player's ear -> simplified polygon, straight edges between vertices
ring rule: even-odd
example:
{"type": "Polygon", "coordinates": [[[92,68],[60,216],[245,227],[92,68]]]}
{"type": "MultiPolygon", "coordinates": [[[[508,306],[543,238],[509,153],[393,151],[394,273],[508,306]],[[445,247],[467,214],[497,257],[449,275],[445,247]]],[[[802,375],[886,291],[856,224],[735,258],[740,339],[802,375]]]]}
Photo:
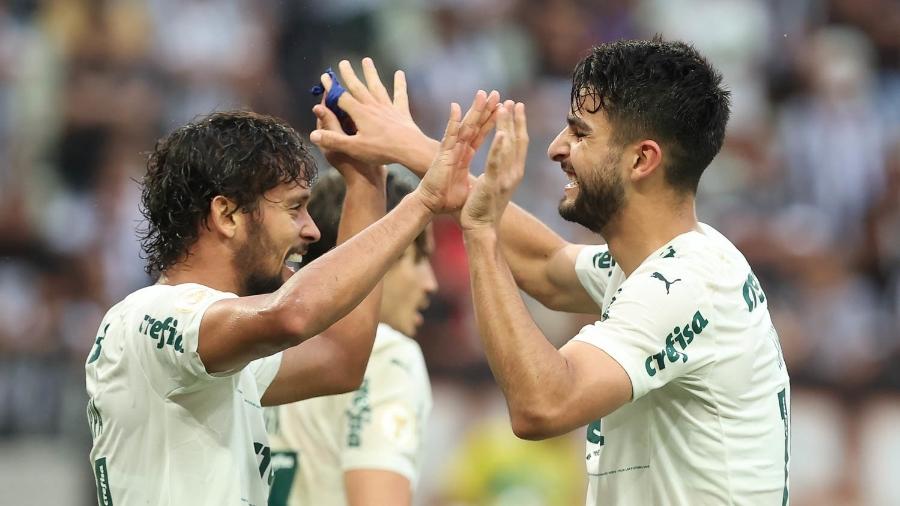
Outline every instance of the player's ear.
{"type": "Polygon", "coordinates": [[[661,166],[662,158],[662,150],[659,144],[655,141],[647,139],[631,145],[629,154],[631,166],[629,172],[630,178],[634,183],[651,175],[661,166]]]}
{"type": "Polygon", "coordinates": [[[228,238],[233,238],[237,233],[241,221],[245,218],[244,213],[238,212],[237,204],[226,197],[217,194],[210,203],[210,210],[209,217],[207,221],[207,228],[214,232],[222,235],[228,238]]]}

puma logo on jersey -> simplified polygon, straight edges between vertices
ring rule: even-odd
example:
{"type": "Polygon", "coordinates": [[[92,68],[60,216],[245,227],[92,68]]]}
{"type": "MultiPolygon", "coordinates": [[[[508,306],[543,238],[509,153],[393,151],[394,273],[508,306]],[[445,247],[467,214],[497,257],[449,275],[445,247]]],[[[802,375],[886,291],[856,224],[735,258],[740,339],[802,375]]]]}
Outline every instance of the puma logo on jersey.
{"type": "Polygon", "coordinates": [[[666,292],[669,294],[669,290],[671,286],[675,284],[676,282],[681,281],[681,278],[678,278],[672,281],[667,280],[664,275],[658,272],[654,272],[651,277],[659,280],[665,283],[666,292]]]}
{"type": "Polygon", "coordinates": [[[183,338],[183,334],[179,333],[177,328],[178,320],[172,317],[168,317],[163,320],[157,319],[149,315],[144,315],[143,321],[139,327],[139,332],[157,341],[156,348],[161,349],[166,345],[173,346],[174,350],[183,354],[184,350],[182,344],[183,338]]]}

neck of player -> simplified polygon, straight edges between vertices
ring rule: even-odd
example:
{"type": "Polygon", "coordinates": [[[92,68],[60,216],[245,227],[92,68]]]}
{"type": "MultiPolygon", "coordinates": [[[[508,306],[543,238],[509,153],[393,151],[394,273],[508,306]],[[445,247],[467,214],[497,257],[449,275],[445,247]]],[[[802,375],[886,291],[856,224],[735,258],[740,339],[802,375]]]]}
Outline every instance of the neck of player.
{"type": "Polygon", "coordinates": [[[695,230],[700,231],[695,206],[695,198],[691,195],[675,199],[633,194],[619,213],[602,229],[602,235],[607,242],[613,257],[628,277],[647,257],[679,235],[695,230]]]}

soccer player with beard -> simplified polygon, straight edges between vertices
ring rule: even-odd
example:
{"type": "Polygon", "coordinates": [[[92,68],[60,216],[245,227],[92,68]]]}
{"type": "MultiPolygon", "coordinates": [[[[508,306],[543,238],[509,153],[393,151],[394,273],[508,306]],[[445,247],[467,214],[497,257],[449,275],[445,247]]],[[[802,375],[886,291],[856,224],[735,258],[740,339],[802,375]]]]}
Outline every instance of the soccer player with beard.
{"type": "MultiPolygon", "coordinates": [[[[430,229],[425,229],[393,264],[383,278],[383,298],[373,351],[360,389],[346,394],[322,397],[266,409],[275,474],[269,506],[300,505],[410,505],[422,462],[424,448],[422,435],[431,409],[431,388],[421,349],[412,337],[422,322],[421,312],[438,286],[430,263],[433,241],[430,229]]],[[[332,172],[318,180],[312,190],[308,211],[321,230],[322,238],[309,249],[302,262],[305,266],[334,247],[346,192],[342,178],[332,172]]],[[[397,171],[390,170],[386,185],[388,210],[394,208],[415,186],[397,171]]]]}
{"type": "Polygon", "coordinates": [[[295,274],[285,264],[295,262],[320,235],[306,208],[317,167],[305,144],[291,127],[274,118],[247,112],[216,113],[179,128],[157,143],[142,182],[142,210],[149,224],[142,240],[150,271],[159,273],[158,283],[134,292],[107,311],[86,362],[87,413],[93,435],[92,460],[100,505],[266,505],[272,477],[271,454],[261,407],[349,391],[360,385],[373,344],[381,298],[380,280],[437,213],[459,211],[468,191],[467,152],[463,147],[478,127],[461,128],[459,107],[454,103],[441,151],[421,184],[385,216],[384,167],[342,163],[349,204],[338,228],[335,249],[295,274]]]}
{"type": "MultiPolygon", "coordinates": [[[[587,424],[588,505],[683,504],[788,504],[790,398],[789,379],[762,288],[742,254],[722,235],[696,218],[695,199],[699,179],[722,145],[729,113],[729,94],[721,86],[721,75],[689,44],[658,40],[622,41],[597,46],[575,67],[567,124],[547,150],[569,179],[559,207],[562,216],[604,236],[607,246],[571,245],[508,200],[523,176],[528,141],[524,106],[507,101],[496,109],[497,130],[483,175],[477,178],[460,218],[468,255],[476,316],[490,366],[507,399],[513,431],[522,438],[538,439],[565,433],[587,424]],[[552,309],[599,314],[599,318],[557,351],[537,328],[518,292],[516,284],[552,309]]],[[[373,106],[364,98],[348,110],[360,132],[352,138],[327,129],[310,135],[317,144],[369,162],[399,161],[421,172],[436,143],[422,135],[410,117],[389,106],[373,106]]],[[[489,115],[499,96],[480,92],[473,109],[489,115]]]]}

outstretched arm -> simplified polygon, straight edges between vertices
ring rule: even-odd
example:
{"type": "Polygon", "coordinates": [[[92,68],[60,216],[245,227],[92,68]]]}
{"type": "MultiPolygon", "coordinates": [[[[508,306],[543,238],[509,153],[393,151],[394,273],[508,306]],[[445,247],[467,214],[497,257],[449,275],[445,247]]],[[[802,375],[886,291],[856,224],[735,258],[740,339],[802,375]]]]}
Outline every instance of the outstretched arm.
{"type": "MultiPolygon", "coordinates": [[[[223,300],[211,305],[201,323],[201,343],[207,342],[206,356],[200,353],[209,372],[229,371],[242,367],[253,360],[296,345],[322,333],[360,304],[376,285],[393,262],[423,229],[435,214],[457,212],[468,194],[467,168],[469,161],[460,145],[467,141],[460,131],[461,113],[458,104],[452,104],[451,116],[441,149],[427,177],[389,214],[293,275],[279,290],[272,294],[223,300]]],[[[315,382],[315,377],[297,377],[292,390],[279,398],[296,400],[311,391],[303,382],[315,382]]],[[[368,357],[368,348],[359,354],[368,357]]],[[[367,336],[352,340],[372,339],[367,336]]]]}
{"type": "MultiPolygon", "coordinates": [[[[362,380],[373,346],[382,294],[380,280],[375,288],[348,314],[315,338],[285,351],[278,373],[261,400],[264,405],[273,405],[316,396],[341,393],[356,389],[362,380]]],[[[368,166],[338,153],[325,150],[324,154],[327,160],[344,177],[346,189],[336,243],[340,245],[385,215],[385,192],[386,170],[385,166],[368,166]]],[[[317,128],[340,128],[340,123],[335,115],[328,110],[317,122],[317,128]]]]}
{"type": "Polygon", "coordinates": [[[512,193],[524,174],[524,160],[528,142],[524,106],[507,102],[498,113],[498,132],[492,144],[484,174],[478,179],[460,216],[469,263],[475,315],[490,367],[506,398],[514,432],[521,438],[539,439],[565,433],[611,412],[629,400],[631,395],[630,380],[622,367],[605,352],[582,343],[572,343],[560,351],[556,350],[533,321],[520,296],[500,242],[503,231],[498,227],[512,193]]]}
{"type": "MultiPolygon", "coordinates": [[[[390,100],[371,59],[363,59],[363,70],[368,86],[362,83],[346,60],[338,65],[350,96],[340,104],[355,122],[358,131],[356,135],[347,135],[342,130],[321,129],[311,133],[311,140],[323,148],[335,150],[368,163],[401,163],[420,176],[424,175],[437,151],[439,144],[425,135],[414,122],[409,112],[405,76],[401,70],[395,73],[393,102],[390,100]]],[[[575,259],[583,246],[567,242],[539,220],[513,203],[507,208],[501,223],[503,247],[517,284],[524,290],[549,308],[573,312],[600,313],[599,308],[583,287],[575,274],[575,259]]],[[[474,132],[468,147],[474,154],[493,127],[500,93],[479,91],[463,120],[463,128],[474,132]]],[[[324,107],[318,105],[314,111],[318,115],[323,113],[324,107]]]]}

